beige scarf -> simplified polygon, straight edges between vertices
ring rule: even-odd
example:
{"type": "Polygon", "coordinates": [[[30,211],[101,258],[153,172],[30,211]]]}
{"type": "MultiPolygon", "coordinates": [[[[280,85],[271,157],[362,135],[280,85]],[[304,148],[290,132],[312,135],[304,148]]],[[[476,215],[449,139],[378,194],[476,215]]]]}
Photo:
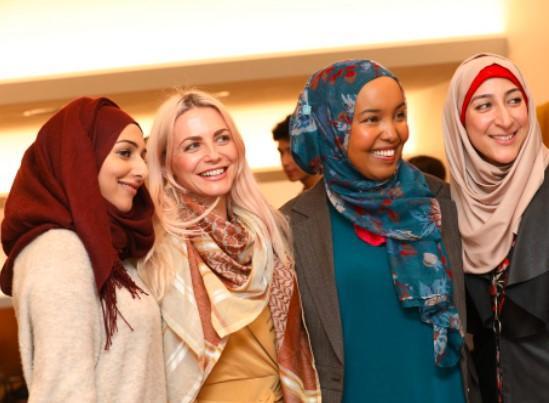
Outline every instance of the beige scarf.
{"type": "Polygon", "coordinates": [[[452,197],[457,205],[460,232],[463,240],[464,272],[480,274],[493,270],[508,254],[517,231],[524,211],[544,180],[544,171],[549,162],[549,152],[543,144],[540,130],[536,117],[536,109],[526,84],[518,68],[506,58],[496,55],[485,54],[472,56],[460,65],[452,78],[443,116],[443,126],[445,149],[451,173],[452,197]],[[515,161],[507,166],[501,167],[492,164],[483,159],[470,142],[466,130],[460,120],[460,113],[465,96],[473,81],[482,69],[494,63],[506,68],[512,72],[521,83],[528,98],[528,116],[530,124],[526,138],[515,161]]]}
{"type": "MultiPolygon", "coordinates": [[[[192,402],[220,357],[230,335],[252,323],[268,304],[272,316],[275,332],[281,386],[285,402],[320,402],[320,390],[308,337],[302,315],[300,299],[294,269],[284,265],[274,256],[272,248],[267,241],[261,237],[256,217],[246,212],[235,210],[235,222],[226,221],[212,213],[208,214],[193,227],[197,234],[186,241],[173,239],[173,261],[177,266],[173,287],[162,300],[162,312],[165,323],[164,334],[170,401],[192,402]]],[[[205,208],[187,197],[184,202],[187,207],[185,221],[204,215],[205,208]]]]}

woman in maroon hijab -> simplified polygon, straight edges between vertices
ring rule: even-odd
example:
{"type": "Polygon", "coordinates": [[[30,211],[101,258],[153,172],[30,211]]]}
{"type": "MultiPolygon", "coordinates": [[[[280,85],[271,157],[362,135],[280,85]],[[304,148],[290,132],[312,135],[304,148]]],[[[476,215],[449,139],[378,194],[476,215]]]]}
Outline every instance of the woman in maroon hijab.
{"type": "Polygon", "coordinates": [[[148,173],[144,160],[145,146],[141,130],[135,121],[107,98],[78,98],[58,112],[41,128],[35,141],[26,152],[5,205],[5,218],[2,225],[2,244],[8,258],[0,275],[2,291],[12,296],[18,321],[20,349],[25,379],[29,387],[30,401],[129,402],[165,401],[165,382],[161,342],[160,315],[156,303],[137,276],[133,261],[147,253],[154,241],[152,222],[153,207],[147,190],[142,186],[148,173]]]}

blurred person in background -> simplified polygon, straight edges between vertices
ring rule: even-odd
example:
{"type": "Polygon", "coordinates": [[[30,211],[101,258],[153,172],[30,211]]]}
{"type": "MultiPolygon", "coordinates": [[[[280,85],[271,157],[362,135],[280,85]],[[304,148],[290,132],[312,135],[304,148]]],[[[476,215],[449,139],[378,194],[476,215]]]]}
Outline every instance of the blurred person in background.
{"type": "Polygon", "coordinates": [[[307,190],[313,187],[321,178],[321,174],[310,174],[302,170],[295,162],[291,153],[290,144],[289,126],[290,114],[285,119],[277,124],[272,130],[273,138],[277,143],[277,149],[279,153],[282,166],[287,177],[291,182],[300,181],[303,185],[303,190],[307,190]]]}
{"type": "Polygon", "coordinates": [[[418,155],[408,159],[408,162],[416,167],[424,173],[430,174],[444,181],[446,180],[446,170],[441,160],[437,158],[426,155],[418,155]]]}

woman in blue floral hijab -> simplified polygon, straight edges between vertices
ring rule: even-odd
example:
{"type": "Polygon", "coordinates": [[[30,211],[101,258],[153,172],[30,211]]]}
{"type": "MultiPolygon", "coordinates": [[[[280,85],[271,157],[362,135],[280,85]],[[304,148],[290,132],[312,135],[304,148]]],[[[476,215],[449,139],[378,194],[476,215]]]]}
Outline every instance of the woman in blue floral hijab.
{"type": "Polygon", "coordinates": [[[464,315],[462,262],[455,207],[450,199],[448,185],[433,177],[427,177],[401,158],[403,146],[408,137],[405,96],[398,80],[386,69],[374,62],[366,60],[350,60],[336,63],[312,75],[299,98],[291,123],[291,141],[294,158],[302,169],[310,173],[322,172],[325,178],[314,188],[289,202],[283,209],[290,218],[295,240],[296,266],[302,290],[304,308],[320,378],[324,402],[375,402],[462,403],[467,400],[468,376],[459,372],[464,352],[462,325],[464,315]]]}

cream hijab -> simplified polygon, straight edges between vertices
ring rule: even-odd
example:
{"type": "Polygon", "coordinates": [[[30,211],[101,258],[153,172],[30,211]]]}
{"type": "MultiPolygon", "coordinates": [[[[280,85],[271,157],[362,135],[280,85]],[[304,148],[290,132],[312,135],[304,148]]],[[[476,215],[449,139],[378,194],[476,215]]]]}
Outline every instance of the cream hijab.
{"type": "Polygon", "coordinates": [[[493,270],[509,253],[514,237],[518,230],[522,215],[543,181],[545,169],[549,162],[549,150],[543,145],[541,133],[536,117],[536,109],[526,84],[518,68],[506,58],[489,54],[478,54],[464,61],[457,69],[451,81],[449,92],[445,105],[443,119],[443,131],[446,155],[450,167],[452,196],[457,205],[459,226],[463,245],[464,271],[468,273],[481,274],[493,270]],[[466,130],[460,120],[460,113],[465,96],[473,81],[482,69],[493,64],[498,64],[512,72],[520,82],[528,98],[528,117],[530,125],[526,138],[516,159],[513,163],[503,167],[496,166],[483,159],[470,142],[466,130]]]}

